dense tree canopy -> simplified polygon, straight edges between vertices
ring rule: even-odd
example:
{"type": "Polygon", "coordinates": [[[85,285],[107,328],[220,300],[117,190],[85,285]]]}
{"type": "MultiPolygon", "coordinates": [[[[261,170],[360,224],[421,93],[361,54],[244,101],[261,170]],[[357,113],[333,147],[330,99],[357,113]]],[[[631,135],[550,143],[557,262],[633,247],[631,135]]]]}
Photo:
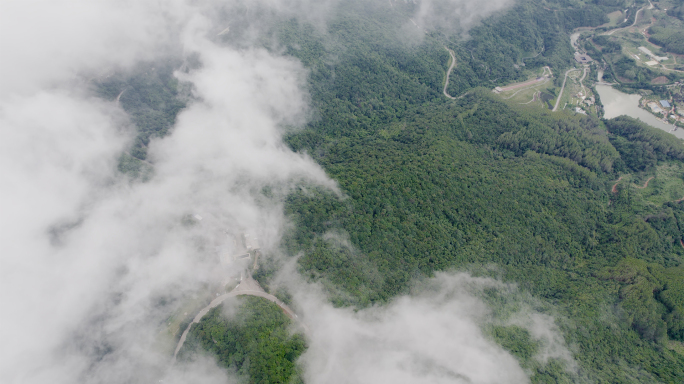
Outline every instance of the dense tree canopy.
{"type": "MultiPolygon", "coordinates": [[[[681,140],[624,116],[605,121],[564,112],[553,113],[505,103],[488,89],[524,78],[524,70],[549,65],[557,73],[573,61],[568,32],[579,26],[595,26],[606,22],[605,11],[628,5],[621,1],[601,0],[587,7],[525,1],[482,22],[464,38],[435,31],[407,37],[403,28],[409,8],[390,11],[380,2],[346,1],[324,31],[294,19],[273,19],[265,45],[300,59],[309,71],[308,83],[314,112],[307,126],[284,137],[291,149],[311,155],[339,185],[345,197],[307,185],[285,197],[285,212],[293,224],[282,240],[282,251],[298,258],[301,275],[326,284],[335,305],[379,305],[408,292],[411,282],[441,271],[495,264],[500,277],[554,306],[565,319],[562,329],[567,342],[573,346],[581,377],[595,383],[679,381],[684,375],[684,356],[680,344],[684,339],[684,201],[657,204],[643,200],[634,183],[615,183],[619,176],[630,175],[644,181],[663,166],[682,167],[684,150],[681,140]],[[451,95],[464,95],[455,101],[442,96],[442,87],[449,57],[445,45],[457,52],[457,65],[447,89],[451,95]]],[[[217,308],[192,332],[188,351],[199,346],[215,354],[221,363],[256,382],[278,382],[297,375],[294,361],[305,347],[302,337],[286,334],[287,319],[268,303],[248,298],[235,319],[224,319],[217,308]],[[277,335],[272,342],[265,334],[277,335]]],[[[179,85],[160,75],[153,81],[131,80],[130,103],[122,95],[121,102],[140,128],[140,142],[165,133],[182,105],[172,96],[179,85]]],[[[524,362],[536,348],[522,328],[491,328],[490,336],[524,362]]],[[[546,381],[563,367],[535,366],[533,380],[546,381]]],[[[627,58],[614,64],[616,75],[630,77],[634,64],[627,58]]],[[[631,80],[647,82],[653,75],[641,66],[631,80]]],[[[609,37],[598,37],[596,52],[612,49],[609,37]]],[[[265,268],[258,277],[268,284],[265,268]]],[[[106,94],[116,98],[117,87],[106,94]]],[[[682,174],[671,179],[681,183],[682,174]]]]}
{"type": "Polygon", "coordinates": [[[215,355],[220,366],[227,368],[250,383],[277,383],[302,382],[295,364],[296,360],[306,348],[305,340],[301,334],[291,335],[289,329],[291,322],[277,305],[259,297],[247,296],[234,299],[239,301],[239,306],[232,316],[225,315],[223,306],[216,307],[207,314],[199,324],[194,325],[179,355],[179,359],[192,359],[194,354],[201,349],[215,355]]]}

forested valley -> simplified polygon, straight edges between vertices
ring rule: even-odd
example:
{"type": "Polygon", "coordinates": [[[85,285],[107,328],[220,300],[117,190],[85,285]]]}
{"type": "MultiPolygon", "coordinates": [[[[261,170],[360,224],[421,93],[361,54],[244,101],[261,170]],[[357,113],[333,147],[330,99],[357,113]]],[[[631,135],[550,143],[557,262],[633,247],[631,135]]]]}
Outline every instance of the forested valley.
{"type": "MultiPolygon", "coordinates": [[[[523,0],[487,18],[465,33],[409,25],[412,4],[351,0],[341,5],[325,31],[297,19],[272,19],[261,44],[302,61],[307,70],[312,112],[304,128],[287,127],[284,142],[294,151],[310,155],[338,184],[343,196],[315,186],[303,185],[282,199],[292,225],[281,242],[282,252],[297,259],[299,272],[306,280],[322,282],[335,306],[369,307],[411,292],[413,282],[433,276],[436,271],[465,271],[510,282],[551,306],[579,367],[573,374],[559,364],[534,365],[531,382],[585,382],[608,383],[651,382],[678,383],[684,375],[684,195],[668,195],[655,202],[646,198],[641,186],[665,167],[674,170],[673,182],[684,182],[684,144],[673,136],[627,117],[604,120],[563,111],[551,112],[508,103],[492,95],[491,88],[525,78],[521,68],[551,67],[558,76],[573,63],[569,34],[574,28],[604,24],[606,13],[629,4],[608,1],[557,3],[551,1],[523,0]],[[456,51],[457,63],[446,90],[455,100],[441,94],[450,57],[445,47],[456,51]],[[347,239],[352,247],[343,246],[336,239],[347,239]],[[630,174],[630,183],[619,179],[630,174]]],[[[217,356],[218,361],[253,382],[284,382],[291,377],[300,380],[295,361],[307,346],[302,336],[287,334],[287,321],[278,310],[250,298],[241,307],[256,323],[222,321],[218,308],[193,331],[190,349],[201,347],[217,356]],[[283,367],[279,371],[266,363],[275,361],[283,367]]],[[[173,76],[170,68],[140,68],[141,75],[122,77],[97,85],[102,97],[119,100],[139,130],[138,138],[120,163],[120,169],[136,178],[146,172],[145,149],[150,137],[165,135],[189,96],[173,76]]],[[[518,328],[503,328],[492,331],[493,338],[524,362],[529,360],[530,344],[518,328]]],[[[254,276],[266,287],[277,270],[277,262],[254,276]]],[[[233,45],[242,37],[239,31],[222,39],[233,45]]]]}

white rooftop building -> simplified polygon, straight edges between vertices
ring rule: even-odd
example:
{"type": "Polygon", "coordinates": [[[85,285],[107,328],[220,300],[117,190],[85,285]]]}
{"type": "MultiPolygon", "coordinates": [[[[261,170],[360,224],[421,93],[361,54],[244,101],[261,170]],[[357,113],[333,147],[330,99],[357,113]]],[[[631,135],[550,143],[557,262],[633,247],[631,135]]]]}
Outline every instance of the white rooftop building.
{"type": "Polygon", "coordinates": [[[654,60],[659,61],[663,61],[668,59],[668,57],[663,57],[657,56],[651,51],[647,48],[642,46],[638,48],[638,50],[646,54],[654,60]]]}

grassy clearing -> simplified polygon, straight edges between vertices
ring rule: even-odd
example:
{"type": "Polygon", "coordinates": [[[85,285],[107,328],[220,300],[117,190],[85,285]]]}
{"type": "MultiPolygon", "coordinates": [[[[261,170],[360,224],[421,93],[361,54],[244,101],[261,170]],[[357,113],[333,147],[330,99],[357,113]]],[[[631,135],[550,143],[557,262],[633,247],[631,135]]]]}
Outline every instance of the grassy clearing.
{"type": "Polygon", "coordinates": [[[684,166],[681,164],[664,164],[656,168],[655,172],[640,174],[624,175],[618,187],[623,189],[627,185],[629,185],[633,194],[643,203],[644,208],[647,206],[660,206],[666,202],[678,200],[684,197],[684,166]],[[642,188],[647,180],[652,177],[646,188],[642,188]]]}
{"type": "MultiPolygon", "coordinates": [[[[560,88],[554,86],[550,78],[549,80],[535,85],[523,88],[502,92],[500,96],[512,104],[549,109],[547,101],[548,98],[550,103],[553,107],[557,95],[560,91],[560,88]]],[[[594,96],[592,90],[589,86],[593,81],[590,77],[591,71],[587,70],[586,76],[580,86],[580,79],[582,78],[584,68],[579,68],[569,73],[558,110],[566,109],[574,111],[575,107],[580,107],[591,115],[596,115],[596,111],[595,106],[591,106],[585,105],[580,93],[587,98],[594,96]]]]}
{"type": "Polygon", "coordinates": [[[624,15],[621,10],[620,12],[619,10],[608,14],[609,22],[609,23],[602,25],[605,27],[616,27],[616,26],[624,21],[624,15]]]}
{"type": "MultiPolygon", "coordinates": [[[[522,104],[534,107],[544,108],[548,109],[548,104],[542,100],[555,97],[549,92],[555,88],[553,84],[553,79],[550,78],[545,81],[521,88],[502,92],[500,95],[504,100],[516,105],[522,104]]],[[[510,86],[541,77],[545,72],[543,68],[535,72],[529,72],[528,79],[522,82],[509,84],[506,86],[510,86]]]]}
{"type": "Polygon", "coordinates": [[[529,87],[509,91],[501,93],[501,97],[513,104],[521,104],[543,108],[548,108],[547,104],[542,101],[540,97],[540,93],[547,93],[554,88],[552,79],[548,79],[547,81],[539,83],[529,87]]]}
{"type": "Polygon", "coordinates": [[[684,167],[680,164],[668,164],[657,167],[655,174],[655,178],[650,181],[647,188],[637,190],[644,200],[657,205],[661,205],[666,202],[681,199],[684,195],[684,167]]]}

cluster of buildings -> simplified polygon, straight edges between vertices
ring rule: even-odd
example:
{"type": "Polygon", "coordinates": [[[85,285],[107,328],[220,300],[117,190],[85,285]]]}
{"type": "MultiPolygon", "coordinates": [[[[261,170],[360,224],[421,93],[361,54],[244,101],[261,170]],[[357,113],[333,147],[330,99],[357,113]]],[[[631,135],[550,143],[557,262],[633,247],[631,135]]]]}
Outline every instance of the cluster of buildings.
{"type": "Polygon", "coordinates": [[[675,114],[675,108],[666,100],[661,100],[658,102],[652,101],[648,101],[645,103],[650,109],[654,114],[659,115],[666,119],[674,120],[674,122],[680,122],[684,123],[684,112],[680,107],[678,112],[675,114]]]}
{"type": "MultiPolygon", "coordinates": [[[[657,103],[653,101],[647,103],[647,105],[651,110],[653,113],[658,114],[664,114],[665,112],[658,103],[657,103]]],[[[668,102],[664,100],[661,100],[660,104],[662,104],[662,107],[668,107],[670,106],[668,102]]]]}

